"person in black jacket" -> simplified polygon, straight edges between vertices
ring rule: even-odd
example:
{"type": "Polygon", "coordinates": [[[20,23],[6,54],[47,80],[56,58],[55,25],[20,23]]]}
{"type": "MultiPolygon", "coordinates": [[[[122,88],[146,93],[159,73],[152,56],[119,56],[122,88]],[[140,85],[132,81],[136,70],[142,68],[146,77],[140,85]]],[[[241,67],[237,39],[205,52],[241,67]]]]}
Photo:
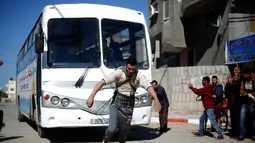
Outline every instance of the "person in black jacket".
{"type": "Polygon", "coordinates": [[[247,117],[251,117],[250,120],[252,123],[252,140],[255,141],[255,101],[251,99],[248,95],[255,97],[255,80],[251,78],[253,77],[251,75],[252,69],[248,68],[244,70],[244,74],[242,79],[241,80],[240,92],[240,96],[239,98],[241,103],[240,120],[240,127],[238,140],[240,141],[245,139],[247,132],[246,124],[247,122],[247,117]],[[250,116],[247,115],[249,114],[250,116]]]}
{"type": "Polygon", "coordinates": [[[223,95],[224,93],[222,84],[220,84],[219,85],[217,76],[213,76],[212,79],[213,90],[213,94],[216,96],[215,105],[215,110],[216,120],[219,126],[220,126],[220,123],[221,109],[222,111],[221,106],[222,108],[223,95]]]}
{"type": "Polygon", "coordinates": [[[237,138],[239,135],[239,125],[240,107],[239,99],[240,93],[240,84],[239,75],[234,75],[233,77],[231,76],[228,77],[228,81],[226,85],[225,86],[225,94],[228,104],[228,108],[230,111],[231,126],[230,135],[231,138],[237,138]]]}

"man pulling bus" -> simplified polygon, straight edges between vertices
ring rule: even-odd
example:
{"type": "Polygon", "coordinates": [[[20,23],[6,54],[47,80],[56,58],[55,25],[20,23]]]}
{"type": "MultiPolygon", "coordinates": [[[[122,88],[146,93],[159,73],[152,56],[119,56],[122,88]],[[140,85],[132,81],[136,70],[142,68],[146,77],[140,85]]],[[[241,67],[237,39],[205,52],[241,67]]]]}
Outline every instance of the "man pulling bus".
{"type": "Polygon", "coordinates": [[[150,81],[146,79],[144,75],[136,69],[137,62],[136,59],[130,57],[126,61],[125,66],[116,70],[106,77],[97,83],[92,92],[86,103],[89,108],[92,107],[96,93],[101,89],[103,85],[109,84],[115,82],[117,88],[114,93],[113,100],[109,106],[110,113],[109,118],[109,125],[105,133],[105,137],[104,138],[103,143],[109,142],[116,131],[119,130],[119,143],[125,143],[128,129],[131,123],[134,106],[135,100],[135,95],[136,89],[140,86],[149,91],[149,95],[153,96],[155,107],[156,112],[159,112],[161,110],[161,106],[156,94],[154,90],[151,85],[150,81]]]}

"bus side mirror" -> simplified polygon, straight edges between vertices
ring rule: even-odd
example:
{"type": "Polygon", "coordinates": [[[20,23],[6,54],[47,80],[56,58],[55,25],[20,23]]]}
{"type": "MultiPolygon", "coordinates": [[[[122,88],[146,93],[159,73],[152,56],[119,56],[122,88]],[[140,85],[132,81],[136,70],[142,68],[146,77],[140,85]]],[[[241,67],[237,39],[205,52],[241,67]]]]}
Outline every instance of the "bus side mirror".
{"type": "Polygon", "coordinates": [[[153,54],[155,54],[156,46],[156,41],[154,36],[150,36],[151,48],[152,55],[153,54]]]}
{"type": "Polygon", "coordinates": [[[42,42],[41,37],[39,33],[36,33],[35,36],[35,53],[39,54],[42,53],[43,53],[43,40],[42,42]]]}

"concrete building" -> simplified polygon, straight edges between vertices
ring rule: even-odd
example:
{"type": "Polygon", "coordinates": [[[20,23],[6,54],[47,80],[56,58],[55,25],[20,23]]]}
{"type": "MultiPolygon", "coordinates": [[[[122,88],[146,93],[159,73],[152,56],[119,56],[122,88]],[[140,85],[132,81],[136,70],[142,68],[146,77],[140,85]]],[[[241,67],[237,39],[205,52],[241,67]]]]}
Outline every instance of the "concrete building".
{"type": "Polygon", "coordinates": [[[8,99],[12,100],[10,101],[15,101],[16,99],[16,81],[11,78],[6,85],[7,90],[6,93],[7,95],[8,93],[8,99]]]}
{"type": "Polygon", "coordinates": [[[153,69],[153,79],[158,80],[160,84],[164,86],[166,90],[170,104],[169,111],[174,112],[188,113],[201,112],[203,109],[201,102],[196,101],[196,95],[188,89],[188,84],[192,83],[194,87],[202,87],[201,80],[203,76],[210,76],[217,75],[221,84],[225,85],[227,77],[230,73],[230,67],[225,65],[225,43],[229,40],[241,38],[255,33],[255,8],[254,10],[255,0],[148,0],[149,24],[149,31],[152,37],[153,37],[157,40],[155,57],[156,57],[154,65],[157,69],[153,69]]]}
{"type": "Polygon", "coordinates": [[[159,42],[159,49],[160,55],[156,61],[158,66],[159,67],[167,63],[169,67],[204,65],[224,65],[225,61],[224,56],[225,41],[240,38],[252,34],[254,31],[255,24],[254,19],[255,10],[250,5],[255,6],[254,2],[251,0],[207,0],[148,0],[149,6],[148,5],[149,13],[149,29],[151,36],[154,36],[159,42]]]}

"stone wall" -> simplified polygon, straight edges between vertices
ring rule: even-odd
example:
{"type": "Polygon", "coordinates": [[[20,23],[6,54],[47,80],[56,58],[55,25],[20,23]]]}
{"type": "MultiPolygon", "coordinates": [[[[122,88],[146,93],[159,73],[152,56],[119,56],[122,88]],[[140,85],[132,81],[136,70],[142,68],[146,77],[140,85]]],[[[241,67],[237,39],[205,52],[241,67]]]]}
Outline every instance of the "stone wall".
{"type": "Polygon", "coordinates": [[[169,110],[170,112],[185,113],[192,113],[201,112],[202,109],[203,111],[203,107],[200,101],[196,101],[196,95],[188,88],[188,84],[192,84],[194,87],[198,87],[198,88],[202,87],[202,77],[207,76],[211,77],[210,78],[215,74],[218,78],[220,83],[224,85],[226,84],[227,78],[230,73],[228,67],[226,66],[195,66],[193,67],[183,67],[167,68],[153,69],[152,74],[153,79],[156,79],[159,83],[161,85],[164,87],[167,93],[170,104],[169,110]]]}

